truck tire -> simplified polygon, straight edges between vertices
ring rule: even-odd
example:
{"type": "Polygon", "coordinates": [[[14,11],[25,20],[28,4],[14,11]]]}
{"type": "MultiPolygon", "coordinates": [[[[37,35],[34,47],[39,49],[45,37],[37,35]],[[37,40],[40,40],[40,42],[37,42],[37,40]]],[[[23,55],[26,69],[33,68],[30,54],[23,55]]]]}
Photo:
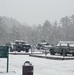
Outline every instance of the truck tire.
{"type": "Polygon", "coordinates": [[[67,54],[66,50],[63,49],[63,56],[67,56],[67,54]]]}
{"type": "Polygon", "coordinates": [[[74,53],[72,53],[72,56],[74,56],[74,53]]]}
{"type": "Polygon", "coordinates": [[[10,52],[13,52],[14,51],[10,46],[10,52]]]}
{"type": "Polygon", "coordinates": [[[26,49],[25,52],[29,52],[29,49],[26,49]]]}
{"type": "Polygon", "coordinates": [[[53,49],[50,49],[50,53],[51,55],[55,55],[55,53],[53,49]]]}
{"type": "Polygon", "coordinates": [[[63,55],[63,51],[62,49],[60,55],[63,55]]]}
{"type": "Polygon", "coordinates": [[[13,52],[13,50],[10,50],[10,52],[13,52]]]}
{"type": "Polygon", "coordinates": [[[37,50],[40,50],[40,48],[37,48],[37,50]]]}
{"type": "Polygon", "coordinates": [[[17,48],[16,52],[17,50],[17,52],[21,52],[20,48],[17,48]]]}

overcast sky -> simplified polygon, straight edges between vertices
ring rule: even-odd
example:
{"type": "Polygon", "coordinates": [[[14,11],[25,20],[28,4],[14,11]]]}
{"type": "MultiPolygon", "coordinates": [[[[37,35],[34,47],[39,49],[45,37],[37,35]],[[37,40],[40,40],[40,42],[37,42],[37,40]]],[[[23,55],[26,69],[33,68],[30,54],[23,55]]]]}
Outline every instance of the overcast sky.
{"type": "Polygon", "coordinates": [[[59,21],[62,17],[69,16],[73,15],[74,13],[74,0],[0,0],[0,16],[4,16],[11,17],[15,19],[16,19],[22,23],[28,23],[29,25],[38,24],[42,24],[46,21],[44,20],[49,20],[50,22],[54,22],[55,20],[59,21]]]}

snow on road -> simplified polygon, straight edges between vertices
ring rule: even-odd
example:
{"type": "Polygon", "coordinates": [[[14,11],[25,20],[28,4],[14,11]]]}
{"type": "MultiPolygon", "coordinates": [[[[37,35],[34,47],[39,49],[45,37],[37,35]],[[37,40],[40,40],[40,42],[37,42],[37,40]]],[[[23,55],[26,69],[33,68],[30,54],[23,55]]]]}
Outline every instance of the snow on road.
{"type": "Polygon", "coordinates": [[[74,75],[74,60],[53,60],[45,59],[41,58],[31,57],[27,55],[10,55],[9,58],[9,73],[6,73],[6,62],[7,64],[5,57],[4,59],[0,58],[0,75],[22,75],[22,65],[23,65],[25,61],[30,61],[34,67],[34,74],[32,75],[74,75]]]}

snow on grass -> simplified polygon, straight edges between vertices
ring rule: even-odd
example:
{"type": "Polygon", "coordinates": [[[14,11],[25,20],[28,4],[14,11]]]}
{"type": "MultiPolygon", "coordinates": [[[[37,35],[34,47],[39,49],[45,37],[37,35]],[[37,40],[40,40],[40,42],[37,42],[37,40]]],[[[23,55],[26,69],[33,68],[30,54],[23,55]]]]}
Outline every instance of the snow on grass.
{"type": "Polygon", "coordinates": [[[74,60],[52,60],[40,58],[31,57],[27,55],[9,55],[9,73],[6,73],[6,65],[7,63],[5,57],[4,59],[0,58],[0,75],[22,75],[22,67],[25,61],[30,61],[34,67],[34,74],[32,75],[74,75],[74,60]]]}

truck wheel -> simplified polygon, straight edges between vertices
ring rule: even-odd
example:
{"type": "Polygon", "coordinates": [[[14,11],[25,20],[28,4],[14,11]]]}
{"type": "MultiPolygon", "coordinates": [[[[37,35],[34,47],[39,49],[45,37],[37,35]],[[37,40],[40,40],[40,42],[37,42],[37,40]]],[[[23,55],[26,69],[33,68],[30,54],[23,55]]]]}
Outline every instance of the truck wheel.
{"type": "Polygon", "coordinates": [[[29,50],[27,48],[25,52],[29,52],[29,50]]]}
{"type": "Polygon", "coordinates": [[[63,51],[62,49],[60,55],[63,55],[63,51]]]}
{"type": "Polygon", "coordinates": [[[10,52],[13,52],[14,51],[10,46],[10,52]]]}
{"type": "Polygon", "coordinates": [[[55,55],[55,53],[53,49],[50,49],[50,53],[51,55],[55,55]]]}
{"type": "Polygon", "coordinates": [[[72,53],[72,56],[74,56],[74,53],[72,53]]]}
{"type": "Polygon", "coordinates": [[[40,50],[40,48],[37,48],[37,50],[40,50]]]}
{"type": "Polygon", "coordinates": [[[63,50],[63,56],[67,56],[66,50],[63,50]]]}
{"type": "Polygon", "coordinates": [[[13,52],[13,50],[10,50],[10,52],[13,52]]]}
{"type": "Polygon", "coordinates": [[[19,48],[15,51],[20,52],[21,52],[21,50],[19,48]]]}

